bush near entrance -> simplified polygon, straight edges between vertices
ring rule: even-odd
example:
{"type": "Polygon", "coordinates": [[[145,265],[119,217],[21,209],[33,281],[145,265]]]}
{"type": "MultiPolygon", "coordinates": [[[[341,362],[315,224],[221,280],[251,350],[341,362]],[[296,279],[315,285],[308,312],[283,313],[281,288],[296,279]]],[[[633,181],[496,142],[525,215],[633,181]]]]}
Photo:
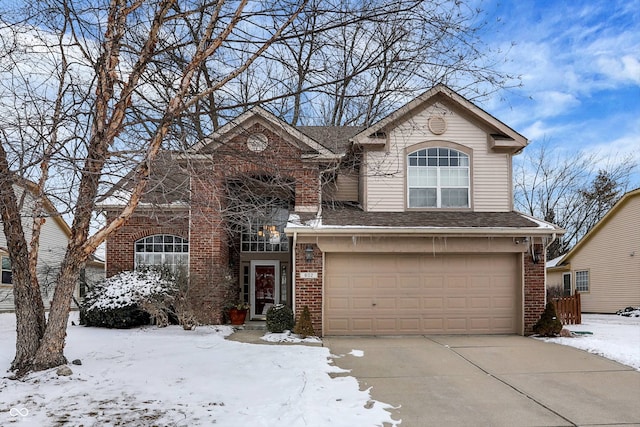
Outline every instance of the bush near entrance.
{"type": "Polygon", "coordinates": [[[266,320],[266,326],[270,333],[281,333],[287,330],[291,331],[294,326],[294,317],[291,308],[282,304],[276,304],[267,311],[266,320]]]}

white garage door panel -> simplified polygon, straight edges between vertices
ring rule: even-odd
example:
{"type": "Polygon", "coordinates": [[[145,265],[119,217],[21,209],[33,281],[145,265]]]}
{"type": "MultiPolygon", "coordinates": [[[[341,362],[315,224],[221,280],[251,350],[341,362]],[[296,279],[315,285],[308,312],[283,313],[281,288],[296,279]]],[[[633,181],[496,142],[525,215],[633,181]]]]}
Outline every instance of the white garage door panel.
{"type": "Polygon", "coordinates": [[[325,300],[325,333],[330,335],[415,334],[517,333],[518,325],[518,258],[512,254],[472,255],[445,255],[441,256],[406,254],[330,254],[326,255],[325,300]]]}

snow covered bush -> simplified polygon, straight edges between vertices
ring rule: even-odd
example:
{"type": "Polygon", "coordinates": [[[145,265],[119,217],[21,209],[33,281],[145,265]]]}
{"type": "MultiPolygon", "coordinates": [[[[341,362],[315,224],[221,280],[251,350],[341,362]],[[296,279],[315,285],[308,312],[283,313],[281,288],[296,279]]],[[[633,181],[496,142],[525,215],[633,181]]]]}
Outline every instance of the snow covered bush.
{"type": "Polygon", "coordinates": [[[160,326],[166,325],[173,300],[177,290],[177,286],[173,280],[164,277],[160,271],[150,269],[143,271],[127,271],[111,277],[96,285],[87,293],[81,309],[83,323],[89,326],[98,326],[110,328],[127,328],[149,323],[152,318],[160,322],[160,326]]]}
{"type": "Polygon", "coordinates": [[[268,309],[266,316],[266,326],[269,332],[277,333],[281,333],[287,330],[292,330],[294,326],[294,317],[291,308],[282,304],[277,304],[268,309]]]}

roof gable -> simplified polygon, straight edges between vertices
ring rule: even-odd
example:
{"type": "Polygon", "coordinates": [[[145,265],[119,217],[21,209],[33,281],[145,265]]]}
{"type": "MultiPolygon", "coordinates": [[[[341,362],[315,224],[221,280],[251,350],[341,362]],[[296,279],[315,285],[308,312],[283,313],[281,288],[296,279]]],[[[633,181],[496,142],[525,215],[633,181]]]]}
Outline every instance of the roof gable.
{"type": "Polygon", "coordinates": [[[612,220],[623,208],[631,203],[640,203],[640,188],[625,193],[618,201],[592,229],[568,252],[556,263],[558,267],[569,262],[572,257],[577,253],[612,220]]]}
{"type": "Polygon", "coordinates": [[[443,84],[438,84],[386,117],[352,137],[354,143],[361,145],[382,145],[386,144],[386,138],[382,138],[392,129],[411,118],[435,102],[441,102],[458,111],[485,129],[489,135],[492,148],[513,152],[520,152],[528,143],[526,138],[499,120],[455,92],[443,84]]]}
{"type": "Polygon", "coordinates": [[[311,158],[319,160],[328,159],[334,159],[341,156],[333,152],[314,139],[260,107],[255,107],[236,118],[230,121],[218,129],[209,137],[195,145],[189,151],[190,154],[197,154],[208,147],[215,149],[220,145],[250,128],[254,123],[259,123],[274,132],[283,137],[289,143],[294,145],[304,153],[303,157],[311,158]]]}
{"type": "MultiPolygon", "coordinates": [[[[63,232],[69,237],[71,236],[71,229],[67,223],[62,217],[53,204],[46,196],[43,196],[43,206],[45,210],[49,213],[49,215],[63,232]]],[[[27,191],[33,196],[36,197],[37,185],[33,182],[26,179],[17,178],[15,182],[16,185],[23,188],[27,191]]]]}

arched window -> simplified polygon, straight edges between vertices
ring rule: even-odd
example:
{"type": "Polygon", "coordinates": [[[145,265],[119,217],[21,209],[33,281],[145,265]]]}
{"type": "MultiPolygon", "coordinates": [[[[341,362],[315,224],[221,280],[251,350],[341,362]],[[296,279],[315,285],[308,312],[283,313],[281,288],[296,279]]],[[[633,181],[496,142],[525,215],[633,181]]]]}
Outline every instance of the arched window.
{"type": "Polygon", "coordinates": [[[187,267],[188,263],[189,249],[189,244],[187,240],[177,236],[169,235],[154,235],[140,239],[135,242],[135,267],[138,268],[144,266],[166,266],[175,272],[178,267],[187,267]]]}
{"type": "Polygon", "coordinates": [[[469,190],[470,186],[469,173],[469,156],[456,150],[448,148],[427,148],[410,153],[407,160],[408,198],[408,207],[413,208],[470,208],[469,190]]]}

